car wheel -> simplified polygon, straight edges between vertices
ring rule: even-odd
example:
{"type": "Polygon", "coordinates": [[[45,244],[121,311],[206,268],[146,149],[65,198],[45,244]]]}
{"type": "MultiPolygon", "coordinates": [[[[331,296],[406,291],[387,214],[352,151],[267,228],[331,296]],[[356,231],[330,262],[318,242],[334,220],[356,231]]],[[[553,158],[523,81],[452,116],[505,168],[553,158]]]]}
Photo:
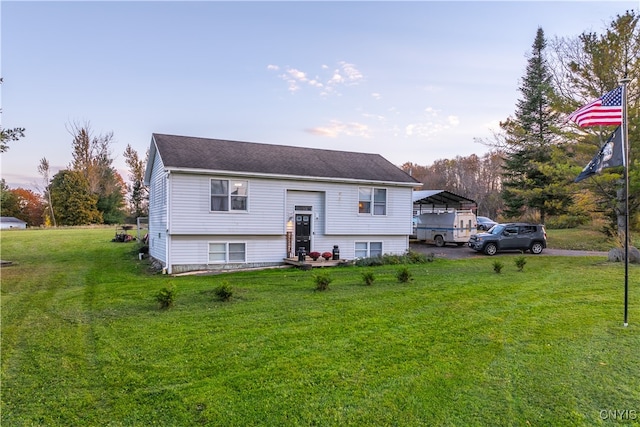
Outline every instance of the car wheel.
{"type": "Polygon", "coordinates": [[[490,256],[492,256],[496,254],[497,252],[497,247],[494,243],[490,243],[486,245],[484,249],[484,253],[490,256]]]}
{"type": "Polygon", "coordinates": [[[543,247],[542,243],[538,242],[534,242],[531,246],[530,251],[534,254],[539,254],[543,251],[543,247]]]}
{"type": "Polygon", "coordinates": [[[438,247],[443,247],[445,244],[443,237],[440,235],[436,235],[434,239],[435,245],[438,247]]]}

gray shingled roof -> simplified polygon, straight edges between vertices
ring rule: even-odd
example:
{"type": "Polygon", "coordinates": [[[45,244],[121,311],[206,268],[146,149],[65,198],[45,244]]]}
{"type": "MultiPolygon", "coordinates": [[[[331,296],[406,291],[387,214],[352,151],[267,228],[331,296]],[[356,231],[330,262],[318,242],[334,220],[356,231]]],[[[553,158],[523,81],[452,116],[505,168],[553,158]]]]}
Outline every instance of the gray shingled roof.
{"type": "Polygon", "coordinates": [[[326,178],[364,180],[404,183],[418,183],[415,179],[379,155],[371,154],[277,145],[159,134],[152,134],[164,167],[266,174],[326,178]]]}
{"type": "Polygon", "coordinates": [[[17,218],[13,217],[6,217],[2,216],[4,217],[0,217],[0,222],[3,223],[10,223],[23,224],[27,224],[26,222],[17,218]]]}

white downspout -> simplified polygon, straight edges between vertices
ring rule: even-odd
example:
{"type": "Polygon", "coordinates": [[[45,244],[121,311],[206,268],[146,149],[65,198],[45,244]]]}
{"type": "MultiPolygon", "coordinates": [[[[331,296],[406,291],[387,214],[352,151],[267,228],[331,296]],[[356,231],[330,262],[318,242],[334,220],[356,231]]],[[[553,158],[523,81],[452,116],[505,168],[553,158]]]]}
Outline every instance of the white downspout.
{"type": "Polygon", "coordinates": [[[171,210],[170,208],[171,200],[171,188],[170,171],[167,171],[165,187],[166,191],[165,197],[166,197],[165,203],[167,223],[166,234],[166,255],[165,257],[167,265],[167,273],[170,274],[172,273],[171,259],[171,218],[170,214],[171,210]]]}

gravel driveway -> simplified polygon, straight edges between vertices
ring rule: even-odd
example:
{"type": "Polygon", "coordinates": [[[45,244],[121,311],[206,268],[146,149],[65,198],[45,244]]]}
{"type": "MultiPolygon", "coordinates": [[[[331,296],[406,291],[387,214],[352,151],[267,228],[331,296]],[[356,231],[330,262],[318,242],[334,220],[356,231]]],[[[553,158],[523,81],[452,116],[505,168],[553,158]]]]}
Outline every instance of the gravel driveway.
{"type": "MultiPolygon", "coordinates": [[[[486,257],[488,256],[480,252],[476,252],[465,245],[463,246],[447,245],[443,247],[436,247],[435,245],[414,241],[410,241],[410,249],[413,251],[428,254],[433,253],[438,258],[457,259],[461,259],[479,257],[486,257]]],[[[607,258],[609,252],[595,251],[586,251],[572,250],[554,249],[546,248],[539,256],[600,256],[607,258]]],[[[511,251],[507,252],[500,252],[494,256],[508,256],[519,255],[520,251],[511,251]]],[[[528,251],[526,254],[532,255],[528,251]]]]}

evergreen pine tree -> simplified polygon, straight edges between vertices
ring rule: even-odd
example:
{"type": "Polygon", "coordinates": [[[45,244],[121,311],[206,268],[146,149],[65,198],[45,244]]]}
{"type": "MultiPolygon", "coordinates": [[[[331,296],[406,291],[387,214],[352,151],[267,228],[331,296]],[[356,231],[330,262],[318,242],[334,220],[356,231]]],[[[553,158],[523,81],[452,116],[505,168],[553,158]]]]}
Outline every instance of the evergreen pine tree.
{"type": "Polygon", "coordinates": [[[552,160],[552,155],[559,159],[557,151],[563,149],[556,144],[557,136],[555,125],[557,116],[552,107],[554,92],[551,80],[551,74],[544,56],[546,44],[542,28],[538,28],[532,50],[520,88],[522,98],[518,100],[514,117],[500,124],[506,135],[506,149],[503,167],[503,187],[502,194],[505,204],[505,215],[515,218],[523,216],[530,209],[538,213],[542,224],[548,214],[561,214],[572,201],[564,185],[558,185],[556,174],[547,167],[552,160]]]}

